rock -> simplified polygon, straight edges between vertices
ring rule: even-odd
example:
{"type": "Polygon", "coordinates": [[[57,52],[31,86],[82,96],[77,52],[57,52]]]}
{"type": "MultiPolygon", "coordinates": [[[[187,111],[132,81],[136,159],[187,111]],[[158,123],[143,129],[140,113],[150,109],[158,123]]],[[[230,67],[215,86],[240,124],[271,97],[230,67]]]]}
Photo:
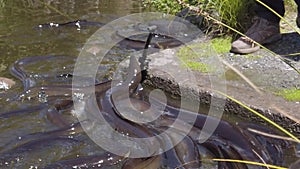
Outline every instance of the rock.
{"type": "MultiPolygon", "coordinates": [[[[198,101],[202,104],[211,104],[211,97],[215,95],[214,105],[220,105],[226,111],[248,119],[260,122],[264,122],[257,116],[251,113],[240,105],[228,99],[224,99],[225,104],[216,104],[216,99],[222,99],[215,91],[221,91],[247,105],[288,130],[293,131],[296,135],[300,135],[300,105],[298,100],[294,101],[289,101],[277,93],[283,90],[300,90],[295,87],[300,85],[300,75],[294,70],[280,59],[278,55],[274,55],[267,51],[261,50],[253,55],[239,56],[241,55],[233,55],[229,53],[222,54],[221,58],[236,69],[258,88],[250,87],[249,83],[232,70],[218,62],[217,54],[215,52],[204,54],[205,49],[200,49],[201,45],[194,45],[198,43],[210,43],[207,41],[199,39],[189,44],[190,48],[197,47],[194,51],[199,55],[185,56],[178,56],[180,48],[174,48],[161,51],[147,56],[150,61],[148,70],[149,78],[146,82],[146,84],[163,90],[174,95],[181,95],[184,91],[189,99],[198,101]],[[186,66],[190,63],[198,63],[201,62],[208,64],[213,67],[212,72],[204,72],[198,71],[186,66]],[[195,60],[184,60],[187,57],[195,60]],[[186,64],[180,64],[183,60],[186,64]],[[194,80],[190,79],[194,76],[194,80]]],[[[300,62],[290,60],[291,64],[298,69],[300,69],[300,62]]]]}

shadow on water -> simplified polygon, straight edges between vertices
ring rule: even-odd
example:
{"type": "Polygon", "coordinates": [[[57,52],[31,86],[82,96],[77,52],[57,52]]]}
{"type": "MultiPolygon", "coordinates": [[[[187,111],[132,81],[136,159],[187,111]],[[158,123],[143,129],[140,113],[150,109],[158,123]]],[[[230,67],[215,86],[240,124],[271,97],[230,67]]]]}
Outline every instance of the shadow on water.
{"type": "MultiPolygon", "coordinates": [[[[93,142],[83,131],[74,113],[71,82],[73,75],[74,62],[84,43],[101,25],[89,26],[79,29],[71,23],[69,27],[42,29],[32,29],[36,26],[45,23],[66,23],[75,20],[85,20],[102,23],[106,23],[118,17],[143,10],[140,1],[136,0],[121,1],[117,0],[105,0],[69,1],[48,0],[42,1],[68,15],[63,16],[37,1],[29,0],[24,1],[8,0],[0,0],[0,76],[12,77],[11,72],[16,78],[17,84],[5,94],[1,93],[0,104],[1,109],[0,116],[0,168],[32,168],[36,167],[57,168],[116,168],[141,169],[146,167],[151,168],[173,168],[185,164],[184,168],[198,168],[202,165],[208,168],[239,168],[248,168],[248,166],[239,164],[208,162],[201,163],[199,159],[205,160],[213,158],[228,158],[260,161],[262,157],[266,162],[278,165],[288,165],[291,161],[284,162],[282,147],[289,146],[286,142],[268,138],[247,131],[249,127],[266,132],[274,133],[271,130],[250,124],[243,120],[228,117],[232,122],[221,121],[213,137],[204,143],[199,143],[197,137],[202,128],[207,116],[201,114],[197,115],[196,122],[191,131],[181,142],[172,149],[162,154],[153,157],[136,159],[128,159],[106,152],[93,142]],[[261,155],[259,159],[255,153],[261,155]],[[29,90],[23,91],[24,87],[29,90]]],[[[114,104],[107,98],[111,98],[110,83],[109,78],[115,70],[115,65],[126,57],[132,50],[116,46],[108,55],[109,60],[103,61],[104,65],[99,66],[95,88],[99,108],[115,130],[135,137],[152,136],[163,131],[170,126],[178,114],[178,110],[175,106],[178,100],[169,97],[170,103],[166,108],[162,117],[147,125],[138,125],[121,117],[113,108],[114,104]]],[[[139,109],[148,108],[150,100],[143,90],[139,88],[131,93],[134,97],[130,99],[139,109]]],[[[171,144],[186,126],[182,124],[174,127],[174,131],[179,132],[160,139],[164,144],[171,144]]],[[[135,85],[140,81],[138,75],[133,80],[135,85]]],[[[87,112],[90,105],[95,103],[87,100],[87,112]]],[[[86,88],[74,88],[79,91],[84,91],[86,88]]],[[[183,112],[188,116],[192,113],[188,111],[183,112]]],[[[153,149],[159,148],[152,145],[153,149]]]]}

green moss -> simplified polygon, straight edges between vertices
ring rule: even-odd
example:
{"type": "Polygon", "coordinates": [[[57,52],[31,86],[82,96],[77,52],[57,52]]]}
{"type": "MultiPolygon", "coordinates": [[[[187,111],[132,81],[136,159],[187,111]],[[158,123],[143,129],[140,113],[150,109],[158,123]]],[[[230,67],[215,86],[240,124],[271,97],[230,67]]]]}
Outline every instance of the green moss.
{"type": "Polygon", "coordinates": [[[214,56],[217,54],[225,53],[229,51],[231,46],[231,38],[227,37],[225,38],[216,38],[208,42],[196,43],[186,46],[181,47],[177,53],[176,53],[179,58],[185,63],[185,67],[188,67],[193,70],[199,71],[204,73],[211,72],[214,70],[207,64],[203,62],[201,62],[201,60],[205,60],[205,58],[209,58],[210,56],[214,56]]]}
{"type": "Polygon", "coordinates": [[[211,56],[210,55],[209,44],[203,43],[195,43],[190,45],[181,47],[179,51],[177,52],[177,56],[178,56],[182,59],[188,60],[200,58],[207,57],[211,56]]]}
{"type": "Polygon", "coordinates": [[[277,94],[285,98],[286,100],[291,101],[300,101],[300,89],[295,89],[295,88],[293,89],[286,89],[282,90],[279,92],[277,94]]]}
{"type": "Polygon", "coordinates": [[[211,69],[208,64],[203,63],[201,62],[187,61],[186,63],[185,61],[185,66],[186,66],[191,69],[194,70],[199,71],[205,73],[211,72],[211,69]]]}
{"type": "Polygon", "coordinates": [[[212,46],[217,53],[224,53],[229,52],[230,48],[231,48],[231,44],[232,38],[228,37],[223,37],[225,38],[215,38],[211,40],[211,42],[212,46]]]}
{"type": "Polygon", "coordinates": [[[201,58],[207,58],[211,56],[211,48],[209,44],[205,43],[196,43],[190,45],[181,47],[177,53],[176,54],[182,61],[185,64],[182,64],[182,66],[190,68],[192,70],[199,71],[205,73],[212,71],[208,64],[201,62],[201,58]]]}
{"type": "Polygon", "coordinates": [[[233,57],[241,57],[251,60],[256,60],[264,57],[261,55],[247,54],[245,55],[233,55],[233,57]]]}
{"type": "Polygon", "coordinates": [[[197,58],[202,57],[198,55],[190,48],[186,47],[182,47],[177,53],[177,55],[181,60],[183,62],[182,66],[185,67],[190,68],[192,70],[199,71],[205,73],[207,73],[209,70],[208,65],[202,62],[198,61],[197,62],[197,58]]]}
{"type": "Polygon", "coordinates": [[[231,47],[231,40],[233,40],[229,37],[224,37],[226,38],[215,38],[211,40],[212,41],[206,43],[206,42],[192,44],[181,48],[179,52],[180,55],[183,56],[191,58],[191,57],[195,57],[195,51],[199,57],[208,57],[215,53],[220,54],[229,52],[229,51],[231,47]]]}

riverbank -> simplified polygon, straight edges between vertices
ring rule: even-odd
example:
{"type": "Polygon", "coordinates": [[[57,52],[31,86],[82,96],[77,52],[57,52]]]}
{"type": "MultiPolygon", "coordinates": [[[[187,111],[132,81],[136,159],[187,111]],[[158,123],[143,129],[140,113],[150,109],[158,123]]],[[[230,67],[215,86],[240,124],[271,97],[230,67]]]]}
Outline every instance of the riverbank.
{"type": "MultiPolygon", "coordinates": [[[[283,127],[300,135],[300,101],[299,97],[300,75],[288,65],[280,59],[279,55],[286,55],[281,52],[295,53],[300,51],[294,51],[300,49],[300,35],[293,33],[283,34],[283,39],[275,44],[267,46],[272,52],[262,49],[256,53],[249,55],[237,55],[227,52],[223,53],[207,50],[207,44],[210,44],[210,40],[204,39],[198,39],[186,46],[161,51],[147,56],[150,60],[148,72],[149,77],[145,84],[161,89],[174,95],[180,95],[184,90],[184,93],[189,93],[189,99],[196,99],[202,104],[210,105],[212,96],[218,99],[214,100],[225,101],[224,110],[255,122],[264,123],[264,121],[240,105],[227,98],[220,96],[215,90],[222,89],[227,95],[236,99],[257,111],[283,127]],[[188,67],[188,61],[182,58],[180,51],[185,50],[182,48],[190,48],[198,56],[194,56],[192,61],[195,63],[202,63],[197,66],[202,67],[209,64],[214,59],[218,58],[222,60],[213,63],[215,67],[220,67],[217,71],[206,67],[207,72],[202,69],[194,69],[192,66],[188,67]],[[228,63],[234,67],[237,71],[230,68],[222,63],[228,63]],[[253,88],[249,82],[252,82],[257,88],[253,88]],[[241,77],[238,73],[244,74],[245,78],[241,77]],[[195,78],[194,81],[190,79],[191,76],[195,78]],[[291,94],[285,94],[290,92],[291,94]]],[[[288,56],[283,58],[299,70],[300,68],[299,56],[288,56]]]]}

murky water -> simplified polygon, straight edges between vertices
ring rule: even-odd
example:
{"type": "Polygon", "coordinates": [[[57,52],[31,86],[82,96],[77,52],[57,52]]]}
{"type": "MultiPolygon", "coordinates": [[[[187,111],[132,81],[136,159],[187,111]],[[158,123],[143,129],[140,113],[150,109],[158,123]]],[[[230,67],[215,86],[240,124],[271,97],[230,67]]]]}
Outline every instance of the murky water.
{"type": "MultiPolygon", "coordinates": [[[[6,102],[6,98],[11,98],[23,91],[23,82],[12,76],[9,70],[12,64],[18,60],[35,56],[49,56],[46,60],[30,59],[30,64],[21,66],[21,67],[34,82],[35,85],[59,84],[61,83],[70,84],[72,79],[67,77],[73,71],[73,64],[86,40],[100,27],[96,26],[91,26],[79,29],[75,26],[60,28],[53,28],[37,29],[34,27],[44,23],[62,23],[77,20],[85,20],[106,23],[119,17],[145,10],[140,0],[68,0],[64,1],[56,0],[45,0],[41,2],[38,0],[0,0],[0,76],[6,77],[14,79],[17,83],[6,95],[1,94],[0,103],[0,113],[11,112],[7,115],[1,116],[0,121],[0,151],[3,156],[0,160],[0,166],[4,166],[7,168],[34,168],[37,166],[45,166],[60,160],[71,159],[77,157],[98,155],[105,152],[95,144],[84,134],[69,134],[72,133],[80,133],[75,125],[72,131],[58,131],[64,124],[51,115],[51,105],[44,106],[42,102],[51,102],[50,98],[45,98],[42,93],[38,93],[38,97],[33,97],[29,99],[30,92],[24,100],[6,102]],[[57,130],[56,133],[46,133],[57,130]],[[63,138],[57,136],[61,135],[67,136],[63,138]],[[22,113],[18,112],[22,108],[22,113]],[[57,75],[63,75],[58,78],[57,75]]],[[[107,61],[103,67],[99,67],[99,71],[98,80],[105,79],[113,73],[115,63],[117,63],[132,50],[115,47],[110,55],[110,61],[107,61]]],[[[70,123],[78,121],[76,117],[72,115],[72,109],[66,109],[60,112],[60,116],[66,118],[70,123]]],[[[242,120],[236,117],[224,117],[234,123],[242,120]]],[[[112,168],[121,168],[122,162],[111,167],[112,168]]],[[[102,157],[99,159],[110,159],[110,154],[106,157],[102,157]]],[[[290,157],[294,157],[293,152],[290,157]]],[[[287,161],[289,163],[295,160],[287,161]]]]}
{"type": "MultiPolygon", "coordinates": [[[[24,89],[21,81],[11,75],[10,68],[14,62],[22,58],[37,56],[64,56],[71,57],[63,62],[59,59],[52,59],[48,61],[39,61],[30,65],[26,65],[23,69],[40,84],[47,84],[47,81],[43,80],[47,76],[52,76],[56,73],[65,74],[72,73],[74,67],[67,65],[72,65],[75,61],[70,58],[76,59],[80,51],[84,44],[93,33],[101,27],[93,26],[84,27],[79,30],[76,26],[65,27],[61,28],[55,28],[35,29],[39,24],[50,23],[63,23],[78,20],[86,20],[96,22],[106,23],[123,16],[133,13],[140,12],[144,10],[140,1],[136,0],[123,1],[113,0],[95,0],[83,1],[79,0],[61,1],[56,0],[38,1],[28,0],[24,1],[10,0],[0,0],[0,77],[4,77],[11,78],[17,82],[12,91],[20,92],[24,89]],[[51,70],[50,75],[48,70],[51,70]]],[[[111,63],[107,63],[106,68],[104,65],[102,72],[102,79],[107,74],[112,73],[112,68],[116,61],[120,61],[127,51],[116,48],[112,50],[111,63]]],[[[1,102],[0,105],[6,103],[1,102]]]]}
{"type": "MultiPolygon", "coordinates": [[[[140,0],[127,0],[123,1],[115,0],[69,0],[65,1],[55,0],[36,1],[32,0],[18,1],[20,0],[0,0],[0,76],[14,79],[17,84],[7,93],[11,96],[23,92],[23,85],[21,81],[11,75],[9,69],[15,61],[24,58],[35,56],[67,56],[68,58],[63,60],[59,59],[41,60],[35,63],[23,67],[28,73],[30,77],[36,76],[35,80],[41,84],[46,84],[50,81],[38,79],[46,79],[41,75],[53,76],[55,71],[61,72],[58,74],[71,73],[73,66],[69,67],[67,65],[73,65],[74,61],[72,58],[76,59],[82,47],[87,40],[99,27],[93,26],[79,30],[75,27],[40,29],[33,29],[40,24],[53,22],[62,23],[77,20],[85,20],[106,23],[112,20],[132,13],[141,12],[143,8],[140,0]]],[[[103,150],[97,146],[89,139],[82,136],[77,140],[85,140],[84,145],[75,141],[59,139],[49,144],[42,144],[36,143],[40,150],[32,152],[27,150],[20,149],[14,152],[9,152],[10,149],[27,141],[29,134],[49,131],[58,129],[47,119],[45,110],[37,108],[36,111],[29,110],[31,113],[15,116],[12,118],[0,118],[0,152],[6,152],[7,157],[5,161],[1,161],[1,168],[34,168],[34,166],[42,166],[61,157],[75,157],[81,155],[92,155],[103,150]],[[54,154],[49,152],[55,152],[54,154]]],[[[40,105],[40,101],[36,100],[30,100],[11,102],[8,106],[5,99],[10,97],[2,95],[0,101],[1,113],[17,110],[38,105],[40,105]]],[[[119,61],[120,57],[124,57],[121,53],[126,53],[126,49],[119,52],[118,49],[112,52],[116,53],[114,60],[119,61]]],[[[29,137],[29,140],[41,138],[38,136],[29,137]]],[[[109,71],[111,63],[103,71],[109,71]]]]}
{"type": "Polygon", "coordinates": [[[36,30],[32,28],[42,23],[48,23],[52,22],[61,23],[68,22],[74,20],[81,20],[85,19],[91,21],[106,22],[125,15],[136,12],[141,12],[143,9],[140,1],[128,0],[123,1],[113,0],[90,0],[86,1],[80,0],[61,1],[55,0],[48,0],[44,1],[49,7],[37,1],[29,0],[22,1],[12,0],[1,0],[0,9],[0,52],[1,56],[0,61],[0,76],[9,76],[8,69],[11,64],[18,59],[29,56],[50,55],[59,55],[78,56],[80,49],[85,42],[99,27],[78,30],[73,27],[71,28],[51,30],[36,30]],[[59,13],[51,8],[49,6],[53,7],[62,13],[59,13]]]}

